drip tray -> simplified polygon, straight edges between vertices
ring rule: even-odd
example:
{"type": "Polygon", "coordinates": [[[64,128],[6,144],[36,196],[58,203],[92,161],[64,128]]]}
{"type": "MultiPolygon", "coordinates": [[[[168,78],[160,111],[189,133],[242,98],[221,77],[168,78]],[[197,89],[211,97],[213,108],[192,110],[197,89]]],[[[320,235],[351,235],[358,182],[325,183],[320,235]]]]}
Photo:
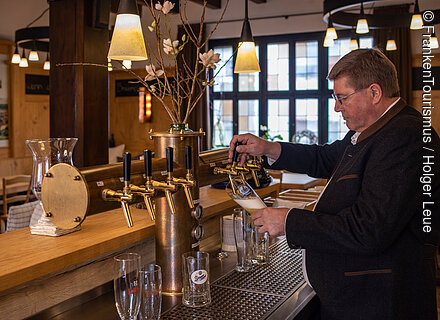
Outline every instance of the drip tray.
{"type": "Polygon", "coordinates": [[[211,283],[211,293],[212,301],[209,306],[198,308],[189,308],[180,304],[162,315],[160,319],[222,320],[231,319],[235,320],[244,319],[248,320],[255,319],[266,319],[284,302],[304,284],[304,280],[301,267],[301,250],[289,250],[285,238],[270,247],[271,259],[270,264],[254,266],[249,273],[240,273],[233,270],[211,283]]]}

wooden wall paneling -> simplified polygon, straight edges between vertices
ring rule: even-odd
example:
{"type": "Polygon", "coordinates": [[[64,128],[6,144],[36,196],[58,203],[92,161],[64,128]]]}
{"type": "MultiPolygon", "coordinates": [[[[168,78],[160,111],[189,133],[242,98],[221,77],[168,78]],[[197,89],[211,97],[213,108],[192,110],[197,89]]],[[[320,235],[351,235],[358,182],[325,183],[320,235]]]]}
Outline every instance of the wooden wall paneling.
{"type": "MultiPolygon", "coordinates": [[[[133,155],[141,154],[145,148],[153,149],[154,145],[153,140],[149,139],[149,134],[150,129],[157,131],[168,131],[171,121],[167,113],[160,102],[156,98],[152,97],[152,115],[151,122],[143,123],[139,123],[138,117],[139,111],[139,101],[138,97],[115,97],[115,81],[123,79],[134,79],[133,75],[123,71],[114,71],[110,72],[110,94],[109,98],[110,104],[110,133],[114,134],[116,145],[125,144],[126,150],[133,153],[133,155]]],[[[142,76],[146,76],[144,69],[134,71],[142,76]]],[[[165,101],[170,101],[167,97],[165,101]]]]}
{"type": "Polygon", "coordinates": [[[13,94],[14,106],[12,112],[12,137],[13,141],[12,150],[12,154],[14,158],[32,157],[31,153],[25,144],[25,139],[37,139],[48,138],[50,133],[50,120],[49,95],[43,95],[25,94],[25,78],[26,74],[39,75],[49,75],[48,71],[43,70],[43,64],[38,64],[30,63],[28,68],[21,68],[15,65],[12,67],[13,83],[13,94]]]}
{"type": "Polygon", "coordinates": [[[32,170],[32,156],[25,144],[25,139],[40,138],[45,138],[49,137],[49,95],[29,95],[25,94],[25,74],[42,75],[49,75],[48,71],[43,70],[43,63],[30,63],[28,68],[20,68],[16,65],[10,65],[10,88],[9,111],[9,148],[0,148],[0,177],[19,174],[31,174],[32,170]]]}

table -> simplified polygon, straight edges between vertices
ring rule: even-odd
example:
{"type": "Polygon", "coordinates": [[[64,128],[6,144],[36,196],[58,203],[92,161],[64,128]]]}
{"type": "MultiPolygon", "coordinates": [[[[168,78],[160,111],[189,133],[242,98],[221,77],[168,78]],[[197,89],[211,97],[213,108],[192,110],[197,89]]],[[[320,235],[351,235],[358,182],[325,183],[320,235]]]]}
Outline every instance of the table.
{"type": "Polygon", "coordinates": [[[322,184],[324,181],[324,179],[316,178],[311,177],[305,174],[292,173],[284,171],[282,178],[282,184],[281,189],[285,190],[286,189],[306,189],[322,184]]]}

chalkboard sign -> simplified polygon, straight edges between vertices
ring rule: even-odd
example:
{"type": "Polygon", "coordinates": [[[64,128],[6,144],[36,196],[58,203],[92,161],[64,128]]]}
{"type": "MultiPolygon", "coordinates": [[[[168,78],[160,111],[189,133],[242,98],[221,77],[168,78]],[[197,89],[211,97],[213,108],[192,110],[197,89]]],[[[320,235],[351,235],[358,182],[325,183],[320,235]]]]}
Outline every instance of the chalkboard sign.
{"type": "MultiPolygon", "coordinates": [[[[123,80],[115,80],[115,96],[118,97],[129,97],[138,96],[139,88],[140,86],[144,86],[140,83],[139,83],[138,79],[127,79],[123,80]]],[[[157,85],[157,80],[146,81],[148,85],[153,85],[153,84],[157,85]]],[[[174,80],[175,79],[171,77],[167,79],[171,84],[174,80]]],[[[163,81],[163,79],[160,80],[163,81]]]]}
{"type": "Polygon", "coordinates": [[[25,94],[40,95],[49,95],[49,76],[43,75],[39,75],[25,74],[25,94]]]}
{"type": "Polygon", "coordinates": [[[138,90],[141,85],[138,81],[137,79],[130,79],[126,80],[115,80],[115,96],[117,97],[121,97],[138,96],[138,90]]]}

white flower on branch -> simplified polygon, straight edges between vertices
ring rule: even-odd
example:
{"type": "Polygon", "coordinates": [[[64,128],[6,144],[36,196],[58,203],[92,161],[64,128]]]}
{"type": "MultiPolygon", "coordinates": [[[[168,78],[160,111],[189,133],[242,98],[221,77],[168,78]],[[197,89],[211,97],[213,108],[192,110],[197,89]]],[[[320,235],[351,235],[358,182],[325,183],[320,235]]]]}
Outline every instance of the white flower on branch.
{"type": "Polygon", "coordinates": [[[155,9],[160,11],[160,10],[165,14],[167,14],[174,8],[175,4],[170,2],[171,1],[165,1],[163,5],[162,6],[159,2],[155,4],[155,9]]]}
{"type": "Polygon", "coordinates": [[[160,69],[156,71],[156,67],[152,64],[148,64],[150,65],[146,65],[147,76],[145,77],[145,81],[150,81],[155,79],[159,77],[164,74],[164,71],[160,69]]]}
{"type": "Polygon", "coordinates": [[[221,59],[219,58],[220,54],[216,53],[215,54],[211,48],[207,53],[201,53],[199,54],[200,60],[199,62],[203,64],[205,67],[209,68],[216,69],[216,67],[215,63],[218,63],[221,59]]]}
{"type": "Polygon", "coordinates": [[[177,48],[179,44],[179,40],[172,41],[170,38],[163,40],[164,52],[167,54],[172,54],[174,55],[178,53],[178,49],[177,48]]]}

